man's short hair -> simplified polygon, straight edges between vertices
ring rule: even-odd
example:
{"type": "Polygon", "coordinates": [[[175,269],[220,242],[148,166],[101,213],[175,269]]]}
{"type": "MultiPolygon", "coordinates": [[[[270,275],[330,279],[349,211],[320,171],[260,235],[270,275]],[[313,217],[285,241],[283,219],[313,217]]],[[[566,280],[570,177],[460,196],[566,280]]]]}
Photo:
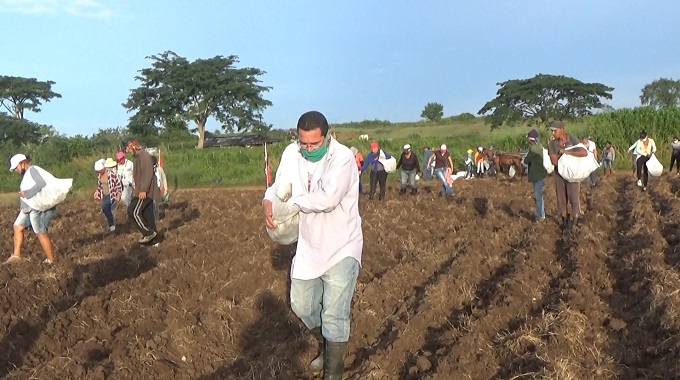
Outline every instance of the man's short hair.
{"type": "Polygon", "coordinates": [[[324,137],[328,134],[329,126],[328,122],[323,114],[317,111],[310,111],[303,114],[299,119],[297,125],[297,130],[310,131],[317,129],[321,129],[321,133],[324,137]]]}

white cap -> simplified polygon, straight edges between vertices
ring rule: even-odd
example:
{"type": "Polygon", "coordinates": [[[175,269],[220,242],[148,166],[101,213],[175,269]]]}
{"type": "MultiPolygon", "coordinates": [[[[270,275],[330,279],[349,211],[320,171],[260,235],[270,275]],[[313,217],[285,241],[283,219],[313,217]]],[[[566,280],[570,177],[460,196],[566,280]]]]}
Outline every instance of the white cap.
{"type": "Polygon", "coordinates": [[[411,148],[410,144],[407,144],[403,146],[403,150],[407,150],[411,149],[411,148]]]}
{"type": "Polygon", "coordinates": [[[105,160],[103,159],[99,159],[101,160],[97,160],[94,164],[94,170],[98,172],[104,170],[104,166],[105,160]]]}
{"type": "Polygon", "coordinates": [[[26,160],[27,159],[25,155],[21,154],[17,154],[13,156],[12,156],[10,160],[10,166],[9,171],[14,171],[21,162],[26,160]]]}
{"type": "Polygon", "coordinates": [[[440,148],[440,150],[447,150],[447,146],[444,144],[442,144],[440,148]]]}
{"type": "Polygon", "coordinates": [[[483,147],[478,147],[478,151],[481,151],[479,152],[483,151],[483,147]]]}

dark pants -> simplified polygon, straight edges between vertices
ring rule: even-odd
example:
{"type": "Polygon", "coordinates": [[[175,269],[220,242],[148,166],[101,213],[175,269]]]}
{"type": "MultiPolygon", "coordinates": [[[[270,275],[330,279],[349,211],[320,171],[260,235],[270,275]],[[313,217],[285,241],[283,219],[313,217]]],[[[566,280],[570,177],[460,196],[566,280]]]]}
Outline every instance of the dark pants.
{"type": "Polygon", "coordinates": [[[102,204],[101,209],[106,218],[109,227],[114,226],[115,223],[113,213],[113,206],[114,202],[111,201],[111,199],[110,195],[103,195],[102,200],[102,204]]]}
{"type": "Polygon", "coordinates": [[[153,199],[148,197],[142,200],[137,197],[133,197],[129,207],[128,208],[128,214],[131,219],[133,219],[144,236],[148,236],[152,235],[156,232],[155,215],[154,204],[153,199]]]}
{"type": "Polygon", "coordinates": [[[675,153],[671,155],[670,167],[669,172],[673,170],[673,168],[677,161],[677,172],[680,173],[680,153],[677,154],[675,153]]]}
{"type": "Polygon", "coordinates": [[[644,156],[639,156],[636,163],[637,167],[637,176],[638,180],[642,180],[642,183],[643,187],[646,187],[648,183],[648,175],[649,175],[647,166],[646,165],[650,157],[644,156]]]}
{"type": "Polygon", "coordinates": [[[386,189],[387,171],[381,170],[376,172],[371,170],[370,175],[370,192],[369,196],[372,197],[374,196],[376,190],[376,186],[378,183],[380,188],[379,193],[379,198],[384,198],[386,189]]]}

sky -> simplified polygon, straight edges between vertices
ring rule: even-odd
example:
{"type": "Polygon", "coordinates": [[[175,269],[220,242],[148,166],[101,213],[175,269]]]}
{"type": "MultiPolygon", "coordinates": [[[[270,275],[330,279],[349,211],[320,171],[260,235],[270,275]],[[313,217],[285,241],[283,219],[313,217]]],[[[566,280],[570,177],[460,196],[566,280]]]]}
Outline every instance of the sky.
{"type": "MultiPolygon", "coordinates": [[[[43,105],[41,113],[27,113],[25,118],[55,127],[60,133],[90,135],[102,128],[125,126],[130,115],[122,105],[132,90],[140,85],[135,79],[138,71],[152,64],[146,57],[170,50],[190,60],[233,55],[240,57],[236,67],[256,67],[267,73],[260,77],[262,84],[273,88],[263,96],[274,104],[263,111],[264,121],[282,129],[294,128],[299,116],[310,109],[322,112],[331,123],[380,119],[394,122],[417,121],[428,101],[443,104],[445,117],[467,112],[475,114],[488,101],[494,98],[500,81],[530,78],[537,74],[566,75],[585,82],[598,82],[614,88],[612,100],[606,102],[616,108],[638,106],[641,87],[661,77],[680,79],[680,49],[676,48],[680,29],[680,2],[669,0],[573,0],[569,1],[441,0],[326,1],[134,0],[0,0],[0,74],[56,81],[52,89],[63,96],[43,105]]],[[[212,131],[220,126],[214,120],[206,128],[212,131]]]]}

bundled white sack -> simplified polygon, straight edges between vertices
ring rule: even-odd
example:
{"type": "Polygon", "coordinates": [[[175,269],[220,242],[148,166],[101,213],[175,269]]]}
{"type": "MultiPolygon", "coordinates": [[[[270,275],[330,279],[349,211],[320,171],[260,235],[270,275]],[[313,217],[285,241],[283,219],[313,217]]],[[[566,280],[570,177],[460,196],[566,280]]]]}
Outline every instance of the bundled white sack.
{"type": "Polygon", "coordinates": [[[554,166],[552,163],[550,158],[548,149],[544,148],[543,149],[543,164],[547,172],[547,174],[551,174],[554,170],[554,166]]]}
{"type": "Polygon", "coordinates": [[[268,234],[273,241],[282,245],[288,245],[297,241],[299,229],[299,208],[292,203],[288,202],[292,194],[292,183],[280,184],[274,184],[278,187],[274,190],[276,195],[272,203],[272,213],[273,219],[277,227],[274,229],[265,228],[268,234]]]}
{"type": "Polygon", "coordinates": [[[599,165],[592,152],[588,151],[584,144],[578,144],[574,146],[565,148],[565,150],[570,150],[576,148],[583,148],[588,152],[586,157],[580,157],[564,154],[558,159],[558,172],[567,182],[580,182],[589,177],[591,173],[598,169],[599,165]]]}
{"type": "Polygon", "coordinates": [[[661,176],[663,172],[663,166],[660,162],[653,153],[650,158],[646,163],[647,168],[650,175],[656,177],[661,176]]]}
{"type": "Polygon", "coordinates": [[[385,172],[390,173],[392,173],[396,171],[397,162],[395,157],[393,156],[392,156],[388,159],[384,156],[382,151],[379,153],[381,154],[379,159],[378,160],[383,166],[385,170],[385,172]]]}
{"type": "MultiPolygon", "coordinates": [[[[30,167],[35,168],[43,179],[46,184],[38,193],[29,199],[21,197],[21,200],[34,210],[45,211],[50,209],[63,202],[71,189],[73,182],[73,178],[68,178],[64,179],[56,178],[50,173],[35,164],[30,167]]],[[[20,190],[25,191],[30,189],[35,186],[35,182],[31,176],[27,174],[28,175],[24,175],[20,184],[20,190]]]]}

